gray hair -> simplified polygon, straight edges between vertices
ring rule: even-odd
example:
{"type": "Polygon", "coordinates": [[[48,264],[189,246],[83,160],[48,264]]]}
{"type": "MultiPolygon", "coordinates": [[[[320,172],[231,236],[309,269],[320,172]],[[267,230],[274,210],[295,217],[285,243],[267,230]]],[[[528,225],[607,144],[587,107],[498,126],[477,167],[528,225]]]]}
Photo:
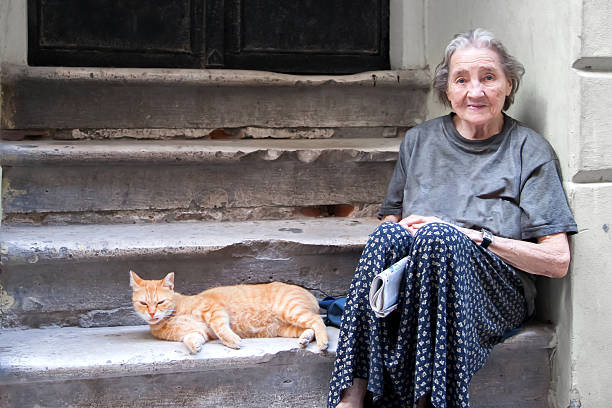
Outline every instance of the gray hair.
{"type": "Polygon", "coordinates": [[[450,61],[453,54],[458,50],[470,47],[481,48],[486,48],[495,51],[499,56],[502,68],[506,76],[512,83],[512,89],[510,95],[506,97],[503,108],[505,112],[513,103],[515,94],[518,89],[525,70],[523,66],[518,60],[508,53],[506,49],[500,41],[494,37],[492,33],[480,28],[478,28],[461,34],[457,34],[447,46],[442,62],[436,67],[433,82],[433,87],[440,102],[449,108],[451,104],[446,94],[448,86],[450,61]]]}

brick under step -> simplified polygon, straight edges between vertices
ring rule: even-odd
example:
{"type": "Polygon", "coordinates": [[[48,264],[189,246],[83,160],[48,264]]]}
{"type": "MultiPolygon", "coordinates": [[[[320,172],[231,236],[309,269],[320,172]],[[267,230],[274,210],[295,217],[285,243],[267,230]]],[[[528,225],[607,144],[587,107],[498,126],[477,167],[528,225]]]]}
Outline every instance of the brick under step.
{"type": "Polygon", "coordinates": [[[132,269],[147,279],[159,279],[172,271],[176,273],[176,291],[187,294],[193,294],[214,286],[244,283],[268,282],[276,280],[304,286],[318,297],[343,295],[348,287],[361,252],[369,234],[377,225],[377,219],[352,219],[331,217],[293,220],[235,222],[186,222],[180,223],[45,226],[5,226],[0,230],[1,264],[0,284],[3,289],[3,313],[0,317],[0,326],[38,327],[49,325],[91,327],[136,324],[141,323],[132,311],[128,272],[132,269]]]}
{"type": "MultiPolygon", "coordinates": [[[[0,335],[3,345],[0,349],[0,406],[13,408],[34,406],[42,408],[66,406],[75,407],[236,407],[255,408],[324,407],[337,341],[337,329],[327,328],[332,342],[327,353],[317,353],[313,343],[305,351],[297,348],[296,339],[244,339],[241,350],[229,350],[216,341],[207,343],[199,354],[192,356],[181,343],[157,340],[150,336],[147,325],[109,328],[76,328],[17,330],[4,330],[0,335]]],[[[547,408],[547,395],[550,378],[549,353],[555,346],[552,328],[544,325],[533,324],[527,326],[521,333],[496,346],[486,366],[474,376],[470,390],[472,408],[547,408]]]]}
{"type": "Polygon", "coordinates": [[[276,219],[294,218],[304,214],[334,212],[337,206],[341,206],[343,215],[358,217],[374,216],[383,198],[393,170],[402,138],[364,138],[356,139],[277,140],[121,141],[87,141],[75,142],[47,141],[5,142],[0,145],[0,164],[3,170],[2,202],[4,223],[32,223],[37,224],[137,222],[276,219]]]}

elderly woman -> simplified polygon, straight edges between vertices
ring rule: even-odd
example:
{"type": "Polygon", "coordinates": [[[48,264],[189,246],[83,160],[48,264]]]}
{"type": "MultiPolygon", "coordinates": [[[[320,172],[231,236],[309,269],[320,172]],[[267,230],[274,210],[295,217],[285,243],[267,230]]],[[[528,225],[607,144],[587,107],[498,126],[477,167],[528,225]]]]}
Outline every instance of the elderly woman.
{"type": "Polygon", "coordinates": [[[454,37],[448,46],[443,60],[436,70],[434,88],[442,102],[452,107],[453,113],[426,122],[408,131],[401,146],[396,167],[380,212],[383,223],[371,234],[352,281],[342,322],[336,360],[330,384],[328,408],[363,407],[365,399],[376,407],[469,407],[468,389],[472,376],[485,362],[493,346],[500,341],[508,330],[519,327],[533,311],[535,289],[531,276],[563,277],[567,273],[570,257],[567,235],[578,231],[561,185],[557,157],[544,138],[503,113],[512,103],[524,69],[488,31],[477,29],[454,37]],[[385,318],[377,318],[370,308],[367,296],[372,277],[405,256],[409,257],[397,310],[385,318]]]}

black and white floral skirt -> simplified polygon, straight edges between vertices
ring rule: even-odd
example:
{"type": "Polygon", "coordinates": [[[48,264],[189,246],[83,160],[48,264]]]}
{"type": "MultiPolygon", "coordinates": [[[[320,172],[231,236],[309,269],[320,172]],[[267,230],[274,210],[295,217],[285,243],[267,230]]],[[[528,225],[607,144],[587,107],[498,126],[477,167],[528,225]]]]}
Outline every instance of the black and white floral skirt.
{"type": "Polygon", "coordinates": [[[343,315],[335,364],[330,383],[328,407],[333,408],[339,403],[342,391],[350,386],[354,378],[367,379],[369,396],[366,406],[379,407],[413,407],[420,397],[430,394],[432,405],[437,408],[469,407],[469,383],[474,373],[484,365],[492,348],[508,330],[520,326],[526,315],[526,304],[521,281],[516,270],[489,251],[472,242],[466,235],[449,225],[434,223],[420,228],[414,237],[398,223],[384,222],[372,233],[362,254],[349,290],[345,311],[343,315]],[[370,284],[374,276],[405,256],[410,256],[397,310],[385,318],[377,318],[370,308],[368,298],[370,284]]]}

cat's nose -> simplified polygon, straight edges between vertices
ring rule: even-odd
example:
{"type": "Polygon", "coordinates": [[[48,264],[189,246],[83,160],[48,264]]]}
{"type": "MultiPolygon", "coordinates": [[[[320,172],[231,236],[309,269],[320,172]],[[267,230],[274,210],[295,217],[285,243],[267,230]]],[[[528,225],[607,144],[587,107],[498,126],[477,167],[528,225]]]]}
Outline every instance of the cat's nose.
{"type": "Polygon", "coordinates": [[[149,315],[152,317],[154,317],[155,313],[156,312],[153,312],[149,311],[149,315]]]}

